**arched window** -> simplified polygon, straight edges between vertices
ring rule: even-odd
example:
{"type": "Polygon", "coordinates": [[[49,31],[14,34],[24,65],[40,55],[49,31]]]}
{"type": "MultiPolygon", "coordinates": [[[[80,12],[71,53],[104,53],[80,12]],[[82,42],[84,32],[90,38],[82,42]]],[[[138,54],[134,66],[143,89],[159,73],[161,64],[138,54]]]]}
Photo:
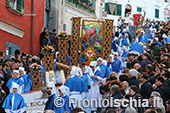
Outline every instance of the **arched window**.
{"type": "Polygon", "coordinates": [[[125,17],[129,17],[130,13],[131,15],[132,8],[130,4],[127,4],[125,7],[125,17]]]}

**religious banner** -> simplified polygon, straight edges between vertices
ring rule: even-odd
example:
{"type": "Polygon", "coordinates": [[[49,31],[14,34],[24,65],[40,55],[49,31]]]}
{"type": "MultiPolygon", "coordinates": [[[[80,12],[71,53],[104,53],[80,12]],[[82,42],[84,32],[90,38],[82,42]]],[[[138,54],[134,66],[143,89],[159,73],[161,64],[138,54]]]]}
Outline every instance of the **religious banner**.
{"type": "Polygon", "coordinates": [[[54,71],[46,71],[45,74],[46,83],[49,82],[54,82],[56,85],[56,79],[54,71]]]}
{"type": "Polygon", "coordinates": [[[101,55],[102,43],[103,32],[103,28],[104,22],[102,21],[97,21],[83,20],[82,25],[81,43],[80,52],[80,65],[82,64],[89,65],[91,61],[96,61],[98,57],[102,56],[101,55]]]}
{"type": "Polygon", "coordinates": [[[56,83],[57,84],[64,84],[65,82],[65,75],[63,70],[59,70],[61,71],[55,71],[56,83]]]}

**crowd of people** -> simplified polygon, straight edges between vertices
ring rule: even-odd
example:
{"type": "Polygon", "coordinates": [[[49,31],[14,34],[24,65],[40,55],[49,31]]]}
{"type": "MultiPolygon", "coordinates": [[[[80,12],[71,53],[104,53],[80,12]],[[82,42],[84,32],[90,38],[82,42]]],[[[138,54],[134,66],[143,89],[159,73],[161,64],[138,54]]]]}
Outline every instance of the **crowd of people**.
{"type": "MultiPolygon", "coordinates": [[[[76,113],[80,112],[85,113],[93,113],[97,112],[102,113],[169,113],[170,111],[170,57],[168,44],[170,43],[169,32],[166,28],[166,24],[163,22],[150,22],[149,25],[150,28],[148,34],[141,30],[141,35],[134,40],[129,32],[128,24],[125,24],[120,17],[117,27],[113,27],[112,51],[107,60],[105,60],[99,57],[96,61],[91,61],[89,66],[82,65],[81,68],[74,65],[66,76],[67,78],[65,84],[56,89],[55,85],[52,81],[47,83],[47,93],[49,96],[44,109],[44,113],[65,113],[76,113]],[[78,99],[88,99],[88,100],[101,98],[102,100],[106,99],[110,100],[111,96],[113,100],[118,99],[122,100],[131,98],[136,99],[140,98],[149,100],[149,107],[143,107],[129,106],[125,107],[121,106],[117,107],[99,107],[93,106],[85,107],[76,103],[74,103],[69,106],[69,97],[74,97],[78,99]],[[54,100],[58,97],[62,97],[65,101],[64,106],[60,107],[56,107],[54,100]],[[159,99],[159,106],[152,106],[155,99],[159,99]]],[[[35,63],[36,63],[42,66],[41,73],[42,71],[42,78],[43,84],[45,84],[44,75],[45,70],[43,54],[42,56],[41,51],[39,55],[32,56],[25,53],[20,53],[20,51],[16,50],[14,55],[7,59],[3,60],[4,54],[1,50],[0,55],[0,111],[10,113],[17,112],[21,113],[25,111],[26,104],[25,106],[24,98],[20,94],[31,91],[32,84],[30,70],[30,66],[35,63]]],[[[41,47],[49,45],[53,45],[56,51],[56,55],[55,62],[58,61],[58,51],[56,31],[55,28],[52,33],[48,34],[48,29],[44,28],[44,30],[40,36],[40,43],[41,47]]],[[[58,70],[58,68],[55,64],[55,70],[58,70]]]]}

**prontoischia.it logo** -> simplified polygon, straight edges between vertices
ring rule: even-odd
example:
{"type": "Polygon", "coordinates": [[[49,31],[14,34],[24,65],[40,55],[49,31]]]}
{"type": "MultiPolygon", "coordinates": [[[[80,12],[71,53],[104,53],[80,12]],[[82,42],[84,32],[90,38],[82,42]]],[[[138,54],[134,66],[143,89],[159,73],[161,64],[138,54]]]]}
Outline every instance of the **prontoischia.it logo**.
{"type": "MultiPolygon", "coordinates": [[[[137,99],[133,99],[131,96],[130,99],[115,99],[112,97],[111,97],[108,99],[100,99],[102,98],[96,99],[78,99],[73,97],[69,97],[69,107],[73,106],[71,105],[73,104],[77,104],[79,108],[80,106],[87,107],[121,107],[119,106],[126,107],[144,107],[142,108],[148,107],[161,107],[160,104],[161,106],[159,99],[154,99],[153,104],[153,106],[150,106],[149,100],[147,99],[143,99],[139,98],[137,99]]],[[[54,105],[57,107],[61,107],[64,106],[65,102],[65,100],[61,97],[57,97],[54,101],[54,105]]]]}

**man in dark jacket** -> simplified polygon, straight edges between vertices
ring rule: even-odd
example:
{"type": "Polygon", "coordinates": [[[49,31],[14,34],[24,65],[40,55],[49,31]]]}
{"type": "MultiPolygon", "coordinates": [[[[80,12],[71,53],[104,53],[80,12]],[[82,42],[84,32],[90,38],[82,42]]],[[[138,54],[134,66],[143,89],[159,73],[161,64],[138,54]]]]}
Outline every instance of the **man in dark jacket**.
{"type": "Polygon", "coordinates": [[[39,39],[40,43],[40,46],[43,47],[43,43],[42,43],[45,38],[45,36],[48,31],[47,27],[46,29],[45,27],[43,31],[40,35],[40,41],[39,39]]]}
{"type": "Polygon", "coordinates": [[[139,61],[135,59],[135,54],[133,53],[132,52],[129,56],[130,61],[130,65],[128,66],[131,66],[127,68],[133,69],[133,66],[137,63],[139,63],[139,61]]]}
{"type": "Polygon", "coordinates": [[[135,69],[131,69],[128,74],[129,76],[129,81],[128,79],[129,86],[135,85],[139,90],[139,84],[137,78],[136,78],[138,73],[135,69]]]}
{"type": "Polygon", "coordinates": [[[141,78],[141,83],[144,85],[141,85],[141,88],[140,93],[144,100],[145,99],[149,99],[151,94],[153,90],[151,83],[148,81],[148,76],[147,76],[144,74],[141,78]]]}
{"type": "Polygon", "coordinates": [[[42,42],[42,47],[44,47],[48,45],[50,45],[49,34],[46,34],[45,37],[42,42]]]}
{"type": "Polygon", "coordinates": [[[53,29],[52,33],[50,35],[50,39],[51,45],[53,45],[56,38],[56,29],[53,29]]]}
{"type": "Polygon", "coordinates": [[[165,102],[170,99],[169,95],[170,93],[169,89],[164,85],[164,79],[162,77],[158,77],[156,80],[155,85],[157,86],[156,91],[158,91],[160,94],[162,99],[163,99],[164,104],[165,106],[165,102]]]}
{"type": "Polygon", "coordinates": [[[163,79],[164,77],[164,85],[169,88],[167,89],[170,89],[170,82],[169,77],[170,79],[169,74],[170,73],[165,73],[163,74],[162,75],[163,79]]]}
{"type": "Polygon", "coordinates": [[[144,72],[146,76],[147,75],[149,78],[155,75],[155,72],[153,70],[153,66],[150,64],[146,65],[145,68],[146,72],[144,72]]]}
{"type": "Polygon", "coordinates": [[[145,67],[146,65],[151,64],[151,62],[148,58],[149,55],[146,53],[145,52],[142,56],[142,60],[143,59],[141,63],[141,66],[142,72],[146,72],[145,67]]]}

